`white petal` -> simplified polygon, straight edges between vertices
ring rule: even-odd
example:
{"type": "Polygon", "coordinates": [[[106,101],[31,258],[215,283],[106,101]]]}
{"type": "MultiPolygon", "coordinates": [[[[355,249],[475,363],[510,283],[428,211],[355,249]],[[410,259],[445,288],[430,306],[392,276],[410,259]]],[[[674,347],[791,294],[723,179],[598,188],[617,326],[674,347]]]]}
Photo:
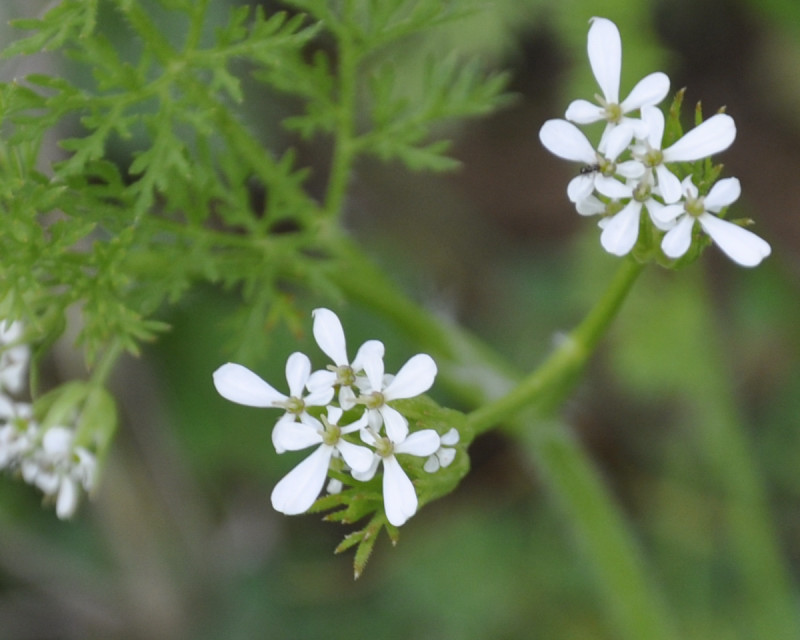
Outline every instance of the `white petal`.
{"type": "Polygon", "coordinates": [[[601,237],[601,243],[605,250],[614,255],[621,256],[628,254],[635,244],[638,237],[640,215],[642,204],[636,201],[631,201],[605,224],[601,237]]]}
{"type": "Polygon", "coordinates": [[[614,178],[600,175],[596,177],[595,184],[597,191],[603,195],[615,199],[632,198],[632,187],[624,184],[614,178]]]}
{"type": "Polygon", "coordinates": [[[379,391],[383,389],[384,362],[383,361],[383,345],[376,341],[370,341],[369,343],[365,343],[360,350],[361,364],[368,380],[370,386],[370,390],[379,391]],[[376,348],[378,343],[381,349],[376,348]]]}
{"type": "MultiPolygon", "coordinates": [[[[322,433],[323,426],[318,422],[318,427],[312,424],[308,424],[304,422],[295,422],[294,416],[287,414],[278,421],[272,431],[272,440],[277,452],[291,451],[300,450],[323,442],[322,433]]],[[[307,420],[315,420],[309,416],[307,420]]]]}
{"type": "Polygon", "coordinates": [[[687,133],[663,152],[665,162],[671,162],[692,161],[704,158],[727,149],[735,139],[736,129],[733,118],[726,114],[716,114],[687,133]]]}
{"type": "Polygon", "coordinates": [[[595,104],[583,99],[579,99],[570,103],[565,113],[565,118],[570,121],[580,124],[589,124],[601,121],[605,118],[605,113],[603,108],[595,104]]]}
{"type": "Polygon", "coordinates": [[[363,363],[365,359],[378,359],[382,360],[385,350],[383,343],[377,340],[369,340],[360,347],[354,359],[351,364],[352,369],[357,373],[365,369],[363,363]]]}
{"type": "Polygon", "coordinates": [[[616,168],[616,172],[624,178],[633,179],[640,178],[645,174],[646,168],[642,162],[635,160],[629,160],[617,164],[616,168]]]}
{"type": "Polygon", "coordinates": [[[79,494],[77,483],[71,478],[65,477],[61,479],[56,505],[56,514],[61,519],[66,519],[72,517],[77,509],[79,494]]]}
{"type": "Polygon", "coordinates": [[[337,377],[335,372],[327,370],[319,370],[310,374],[305,386],[310,392],[314,392],[333,388],[336,383],[337,377]]]}
{"type": "Polygon", "coordinates": [[[602,91],[607,102],[615,104],[619,103],[619,90],[621,66],[621,41],[619,32],[615,24],[607,19],[595,17],[591,21],[591,25],[588,36],[587,50],[592,71],[602,91]]]}
{"type": "Polygon", "coordinates": [[[439,460],[442,467],[448,467],[452,463],[455,458],[456,454],[456,450],[453,448],[444,448],[439,451],[437,455],[439,460]]]}
{"type": "Polygon", "coordinates": [[[452,446],[458,443],[460,439],[460,435],[457,429],[454,427],[441,436],[441,441],[442,445],[452,446]]]}
{"type": "Polygon", "coordinates": [[[342,409],[346,411],[353,408],[356,404],[356,396],[354,392],[351,387],[342,386],[339,391],[339,403],[342,409]]]}
{"type": "Polygon", "coordinates": [[[385,405],[379,409],[383,422],[386,434],[392,442],[398,443],[406,439],[408,435],[408,423],[405,417],[392,407],[385,405]]]}
{"type": "Polygon", "coordinates": [[[651,107],[642,107],[641,112],[642,120],[645,124],[647,133],[646,139],[652,149],[661,149],[665,122],[663,113],[658,108],[650,106],[651,107]]]}
{"type": "Polygon", "coordinates": [[[557,156],[567,160],[589,164],[594,163],[597,159],[595,151],[588,139],[574,124],[560,119],[553,119],[545,122],[538,133],[542,143],[550,152],[557,156]]]}
{"type": "Polygon", "coordinates": [[[364,482],[368,481],[373,478],[382,459],[379,455],[373,454],[371,463],[368,469],[362,472],[353,470],[351,475],[355,479],[364,482]]]}
{"type": "Polygon", "coordinates": [[[395,458],[391,456],[384,459],[383,495],[385,512],[390,523],[395,526],[401,526],[412,516],[417,512],[418,500],[412,483],[395,458]]]}
{"type": "Polygon", "coordinates": [[[576,209],[579,214],[585,216],[600,214],[606,211],[606,205],[595,196],[592,195],[587,198],[576,203],[576,209]]]}
{"type": "Polygon", "coordinates": [[[433,384],[437,371],[437,367],[433,359],[428,354],[417,354],[411,358],[403,365],[389,385],[385,388],[384,395],[387,401],[402,398],[410,398],[426,392],[433,384]]]}
{"type": "Polygon", "coordinates": [[[653,223],[659,230],[666,231],[674,226],[674,221],[684,210],[683,205],[664,205],[650,197],[644,204],[653,223]]]}
{"type": "Polygon", "coordinates": [[[335,392],[332,386],[315,390],[311,392],[303,399],[306,406],[326,406],[332,399],[335,392]]]}
{"type": "Polygon", "coordinates": [[[570,180],[567,189],[567,194],[570,201],[576,203],[586,199],[591,196],[594,190],[595,176],[591,174],[579,174],[570,180]]]}
{"type": "Polygon", "coordinates": [[[395,453],[404,453],[422,457],[430,455],[437,451],[441,445],[441,440],[439,435],[434,429],[425,429],[411,434],[402,442],[395,445],[394,449],[395,453]]]}
{"type": "Polygon", "coordinates": [[[73,437],[74,435],[71,430],[61,426],[54,426],[46,431],[43,437],[42,444],[42,448],[46,456],[52,460],[63,459],[69,456],[72,450],[73,437]]]}
{"type": "Polygon", "coordinates": [[[716,217],[710,214],[706,213],[697,218],[703,228],[725,254],[742,266],[751,267],[758,265],[761,261],[771,253],[771,248],[768,243],[753,233],[731,222],[716,217]]]}
{"type": "Polygon", "coordinates": [[[662,241],[662,250],[666,256],[673,259],[683,256],[690,247],[694,222],[694,218],[688,214],[680,218],[675,226],[666,233],[662,241]]]}
{"type": "Polygon", "coordinates": [[[714,184],[704,199],[705,208],[709,211],[718,212],[724,207],[728,206],[737,200],[741,193],[741,186],[739,180],[734,177],[720,180],[714,184]]]}
{"type": "Polygon", "coordinates": [[[313,323],[313,334],[320,349],[338,366],[348,364],[345,337],[341,323],[337,315],[331,310],[324,308],[319,308],[312,311],[313,323]]]}
{"type": "Polygon", "coordinates": [[[300,398],[302,394],[311,371],[311,364],[309,359],[305,354],[298,352],[294,352],[288,357],[286,365],[286,377],[290,392],[289,396],[300,398]]]}
{"type": "Polygon", "coordinates": [[[615,161],[620,154],[628,147],[633,137],[634,131],[632,126],[614,126],[605,137],[602,147],[605,155],[609,160],[615,161]]]}
{"type": "Polygon", "coordinates": [[[347,434],[364,429],[368,424],[368,416],[366,411],[355,421],[347,425],[339,425],[341,430],[341,434],[347,434]]]}
{"type": "Polygon", "coordinates": [[[423,466],[423,470],[429,473],[434,473],[440,469],[440,461],[436,455],[433,455],[427,458],[423,466]]]}
{"type": "Polygon", "coordinates": [[[680,181],[665,165],[661,164],[655,167],[659,192],[667,205],[677,202],[683,193],[680,181]]]}
{"type": "Polygon", "coordinates": [[[287,515],[294,515],[307,511],[318,497],[324,483],[327,473],[333,448],[327,445],[322,445],[282,478],[274,488],[271,495],[271,501],[274,509],[287,515]]]}
{"type": "Polygon", "coordinates": [[[213,375],[214,384],[217,390],[224,398],[239,404],[256,407],[272,407],[274,403],[285,400],[286,396],[276,390],[253,372],[239,364],[227,363],[216,370],[213,375]]]}
{"type": "Polygon", "coordinates": [[[624,113],[631,112],[646,106],[652,106],[661,102],[666,96],[669,91],[670,81],[667,75],[661,72],[656,72],[650,74],[638,82],[634,87],[628,96],[621,104],[622,109],[624,113]]]}
{"type": "Polygon", "coordinates": [[[374,454],[370,449],[342,440],[336,446],[341,454],[343,459],[354,472],[359,473],[363,473],[369,470],[373,461],[374,454]]]}
{"type": "Polygon", "coordinates": [[[330,424],[334,425],[338,425],[341,418],[343,414],[343,410],[341,408],[333,406],[329,406],[327,409],[327,419],[330,424]]]}

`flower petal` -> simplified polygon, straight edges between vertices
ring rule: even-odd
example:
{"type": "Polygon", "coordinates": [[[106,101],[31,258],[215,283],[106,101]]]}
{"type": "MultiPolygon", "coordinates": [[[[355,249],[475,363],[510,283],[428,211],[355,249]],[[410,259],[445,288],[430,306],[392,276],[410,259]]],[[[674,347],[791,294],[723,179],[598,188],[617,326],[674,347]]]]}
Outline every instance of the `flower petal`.
{"type": "Polygon", "coordinates": [[[642,204],[634,200],[606,222],[601,235],[601,243],[604,249],[613,255],[622,256],[628,254],[635,244],[638,238],[640,215],[642,204]]]}
{"type": "Polygon", "coordinates": [[[575,203],[577,212],[582,216],[597,215],[605,212],[607,206],[594,195],[590,195],[589,197],[581,201],[575,203]]]}
{"type": "Polygon", "coordinates": [[[417,354],[411,358],[403,365],[394,378],[384,391],[384,395],[387,401],[397,399],[414,397],[427,391],[433,384],[437,371],[437,367],[433,359],[427,354],[417,354]]]}
{"type": "Polygon", "coordinates": [[[313,323],[313,334],[320,349],[338,366],[348,364],[346,349],[346,342],[344,332],[338,316],[331,310],[324,308],[319,308],[312,311],[313,323]]]}
{"type": "Polygon", "coordinates": [[[405,417],[395,409],[387,405],[385,405],[378,410],[382,417],[386,434],[392,442],[399,443],[406,439],[408,435],[408,423],[405,417]]]}
{"type": "Polygon", "coordinates": [[[333,388],[337,381],[337,377],[335,372],[328,370],[319,370],[310,374],[305,386],[311,393],[321,391],[329,388],[333,388]]]}
{"type": "Polygon", "coordinates": [[[632,187],[626,185],[612,177],[598,175],[595,181],[595,185],[598,192],[605,196],[615,199],[630,198],[633,192],[632,187]]]}
{"type": "Polygon", "coordinates": [[[403,441],[396,444],[394,448],[395,453],[403,453],[422,457],[430,455],[437,451],[441,445],[441,439],[438,433],[432,429],[425,429],[411,434],[403,441]]]}
{"type": "Polygon", "coordinates": [[[303,399],[306,406],[326,406],[332,399],[335,392],[332,387],[317,389],[311,392],[303,399]]]}
{"type": "Polygon", "coordinates": [[[441,441],[442,445],[452,446],[458,443],[460,439],[460,435],[458,430],[454,427],[441,436],[441,441]]]}
{"type": "Polygon", "coordinates": [[[740,265],[748,267],[756,266],[772,252],[769,244],[757,235],[729,221],[718,218],[710,214],[706,213],[697,218],[703,228],[725,254],[740,265]]]}
{"type": "Polygon", "coordinates": [[[64,476],[61,480],[56,503],[56,514],[61,519],[67,519],[73,516],[77,508],[79,495],[77,483],[74,479],[64,476]]]}
{"type": "Polygon", "coordinates": [[[607,19],[595,17],[591,19],[591,25],[588,36],[587,48],[590,64],[594,75],[604,95],[606,102],[615,104],[619,103],[619,90],[621,67],[621,40],[619,32],[615,24],[607,19]]]}
{"type": "Polygon", "coordinates": [[[736,128],[733,118],[726,114],[716,114],[688,132],[672,145],[663,151],[664,162],[673,162],[692,161],[704,158],[727,149],[734,141],[736,134],[736,128]]]}
{"type": "Polygon", "coordinates": [[[382,459],[379,455],[373,454],[371,463],[366,471],[361,471],[353,470],[351,474],[353,478],[359,481],[366,482],[373,478],[382,459]]]}
{"type": "Polygon", "coordinates": [[[652,149],[661,149],[665,124],[664,116],[660,109],[652,106],[641,108],[641,116],[644,123],[647,135],[646,140],[652,149]]]}
{"type": "Polygon", "coordinates": [[[734,177],[720,180],[714,184],[704,199],[705,208],[709,211],[718,212],[724,207],[728,206],[737,200],[741,193],[741,186],[739,180],[734,177]]]}
{"type": "Polygon", "coordinates": [[[608,160],[615,161],[620,154],[628,147],[633,137],[634,129],[632,126],[614,126],[604,138],[603,146],[604,154],[608,160]]]}
{"type": "Polygon", "coordinates": [[[661,72],[656,72],[648,75],[637,83],[626,98],[621,104],[622,110],[625,113],[631,112],[646,106],[652,106],[661,102],[666,96],[669,91],[670,81],[667,75],[661,72]]]}
{"type": "Polygon", "coordinates": [[[351,469],[357,473],[363,473],[368,471],[372,465],[374,454],[370,449],[344,440],[340,440],[336,447],[342,455],[342,457],[351,469]]]}
{"type": "Polygon", "coordinates": [[[323,428],[321,423],[313,424],[317,421],[310,416],[306,416],[306,422],[296,422],[293,415],[287,414],[278,421],[272,431],[272,440],[277,452],[301,450],[322,442],[322,434],[323,428]]]}
{"type": "Polygon", "coordinates": [[[675,259],[684,255],[691,245],[692,234],[692,230],[694,223],[694,218],[687,214],[680,218],[675,226],[665,234],[661,246],[662,250],[667,257],[675,259]]]}
{"type": "Polygon", "coordinates": [[[272,491],[271,500],[274,509],[287,515],[295,515],[307,511],[315,501],[322,489],[327,473],[333,448],[323,444],[281,479],[272,491]]]}
{"type": "Polygon", "coordinates": [[[363,363],[365,359],[373,359],[377,358],[382,360],[385,350],[383,343],[377,340],[370,340],[362,344],[351,364],[351,366],[354,372],[358,373],[364,370],[364,365],[363,363]]]}
{"type": "Polygon", "coordinates": [[[289,387],[289,396],[300,398],[302,394],[311,371],[311,364],[309,358],[305,354],[298,352],[294,352],[288,357],[285,370],[287,382],[289,387]]]}
{"type": "Polygon", "coordinates": [[[681,182],[665,165],[659,164],[655,169],[658,185],[658,190],[666,204],[672,204],[678,201],[682,194],[681,182]]]}
{"type": "Polygon", "coordinates": [[[384,351],[382,343],[375,341],[369,341],[363,345],[359,351],[360,364],[363,368],[372,391],[379,391],[383,389],[383,380],[384,370],[383,353],[384,351]]]}
{"type": "Polygon", "coordinates": [[[418,500],[412,483],[394,456],[389,456],[383,460],[384,468],[383,488],[384,508],[389,522],[395,526],[401,526],[412,516],[417,512],[418,500]]]}
{"type": "Polygon", "coordinates": [[[605,113],[603,108],[595,104],[583,99],[579,99],[570,103],[565,113],[565,118],[568,120],[578,124],[590,124],[601,121],[605,118],[605,113]]]}
{"type": "Polygon", "coordinates": [[[442,448],[437,454],[441,467],[448,467],[452,463],[455,458],[456,454],[456,450],[453,448],[442,448]]]}
{"type": "Polygon", "coordinates": [[[579,174],[570,180],[567,187],[567,192],[568,198],[571,202],[576,203],[586,199],[591,196],[594,190],[595,176],[591,174],[579,174]]]}
{"type": "Polygon", "coordinates": [[[594,163],[597,159],[595,151],[588,139],[574,124],[560,119],[553,119],[545,122],[539,132],[540,141],[552,154],[567,160],[589,164],[594,163]]]}
{"type": "Polygon", "coordinates": [[[257,375],[242,365],[231,363],[227,363],[216,370],[213,375],[214,384],[217,390],[224,398],[239,404],[256,407],[272,407],[274,403],[285,400],[286,396],[279,392],[257,375]]]}

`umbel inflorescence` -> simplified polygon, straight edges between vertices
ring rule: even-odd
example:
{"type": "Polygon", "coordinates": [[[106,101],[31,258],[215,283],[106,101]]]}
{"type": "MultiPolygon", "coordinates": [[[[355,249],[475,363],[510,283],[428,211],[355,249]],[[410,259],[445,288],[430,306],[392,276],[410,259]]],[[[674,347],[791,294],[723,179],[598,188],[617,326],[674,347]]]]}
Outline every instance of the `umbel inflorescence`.
{"type": "Polygon", "coordinates": [[[423,468],[429,474],[449,465],[454,460],[458,431],[451,430],[441,436],[434,428],[410,431],[408,419],[390,403],[395,400],[412,398],[426,392],[433,384],[437,371],[436,362],[427,354],[414,355],[395,375],[386,374],[384,368],[384,344],[370,339],[360,347],[352,361],[348,357],[342,324],[334,312],[321,308],[313,311],[313,333],[319,347],[334,363],[312,373],[311,360],[304,353],[292,353],[286,363],[287,394],[280,392],[247,368],[233,363],[222,365],[212,374],[216,389],[224,398],[240,404],[283,411],[272,430],[272,442],[278,453],[315,447],[313,452],[277,483],[271,495],[273,507],[284,514],[293,515],[308,511],[320,495],[332,469],[338,473],[326,484],[329,492],[341,491],[341,471],[348,472],[348,483],[357,484],[371,480],[381,466],[383,506],[388,523],[399,527],[417,512],[418,500],[414,485],[404,469],[401,454],[426,458],[423,468]]]}
{"type": "Polygon", "coordinates": [[[686,255],[694,243],[701,244],[707,236],[733,260],[743,266],[757,266],[771,251],[769,244],[740,225],[719,217],[740,196],[740,184],[736,178],[717,179],[720,168],[711,166],[707,158],[728,148],[736,137],[734,119],[723,113],[717,113],[665,146],[665,116],[656,106],[667,96],[670,84],[668,77],[660,72],[650,74],[637,83],[626,98],[620,102],[621,42],[619,31],[613,22],[603,18],[592,18],[588,36],[588,54],[591,67],[602,93],[595,104],[585,100],[575,100],[567,108],[564,119],[548,120],[538,133],[545,147],[559,157],[584,164],[579,173],[568,185],[567,194],[581,215],[600,215],[601,245],[610,253],[621,256],[631,253],[638,244],[645,255],[654,243],[667,259],[674,260],[686,255]],[[577,126],[603,122],[605,128],[596,149],[577,126]],[[692,163],[692,170],[681,179],[675,172],[685,172],[686,163],[692,163]],[[640,215],[644,207],[648,216],[640,215]]]}

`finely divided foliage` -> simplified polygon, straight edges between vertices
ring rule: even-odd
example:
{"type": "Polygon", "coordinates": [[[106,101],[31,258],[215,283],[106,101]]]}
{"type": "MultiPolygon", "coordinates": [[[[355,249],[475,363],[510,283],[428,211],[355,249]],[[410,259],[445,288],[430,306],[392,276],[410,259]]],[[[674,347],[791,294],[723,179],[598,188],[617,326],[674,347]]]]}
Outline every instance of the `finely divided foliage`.
{"type": "MultiPolygon", "coordinates": [[[[206,0],[65,0],[47,5],[37,17],[15,21],[22,37],[1,52],[7,61],[44,52],[70,73],[28,75],[0,85],[0,255],[15,257],[0,261],[0,321],[25,319],[26,344],[48,345],[65,331],[67,310],[80,312],[79,340],[92,373],[91,380],[62,387],[41,399],[33,386],[35,423],[45,425],[36,437],[61,424],[53,414],[79,429],[76,438],[48,436],[46,450],[74,462],[69,449],[87,444],[102,460],[114,426],[113,403],[103,387],[114,362],[124,350],[134,353],[168,327],[158,317],[165,304],[177,302],[199,281],[215,283],[240,291],[243,300],[234,333],[240,349],[259,350],[265,346],[264,322],[292,322],[298,312],[284,293],[285,281],[301,282],[315,295],[336,290],[327,275],[331,259],[346,244],[338,224],[354,161],[365,155],[401,161],[412,169],[447,170],[457,163],[447,155],[448,143],[431,135],[440,122],[489,113],[503,101],[504,75],[487,75],[477,63],[433,54],[414,80],[420,99],[408,99],[408,76],[396,77],[397,57],[385,54],[404,39],[463,15],[466,3],[417,0],[293,0],[283,12],[241,6],[221,16],[224,4],[206,0]],[[321,137],[332,141],[332,155],[315,166],[299,166],[295,145],[321,137]],[[312,171],[327,181],[322,198],[306,184],[312,171]],[[283,134],[276,136],[275,116],[283,111],[283,134]]],[[[311,478],[329,461],[335,475],[340,464],[358,467],[348,428],[357,422],[313,402],[320,389],[283,397],[287,416],[301,416],[312,444],[317,444],[311,478]],[[298,397],[309,407],[308,417],[293,412],[298,397]]],[[[399,447],[404,423],[376,396],[385,390],[388,403],[403,402],[402,390],[374,381],[374,407],[369,410],[373,432],[378,415],[400,429],[392,432],[399,447]]],[[[346,413],[365,375],[348,386],[336,381],[337,402],[346,413]]],[[[298,493],[280,490],[275,505],[297,510],[314,491],[298,493]]],[[[73,511],[79,483],[68,484],[60,513],[73,511]]],[[[24,422],[10,404],[2,423],[15,421],[14,442],[24,422]]],[[[276,447],[293,451],[300,443],[277,432],[276,447]]],[[[306,365],[295,357],[290,388],[306,365]]],[[[375,539],[359,547],[357,556],[364,562],[375,539]]],[[[338,518],[354,522],[360,502],[338,518]]],[[[409,516],[407,492],[401,492],[404,518],[409,516]]],[[[377,366],[377,354],[369,352],[369,367],[377,366]]],[[[0,375],[15,378],[13,366],[0,375]]]]}

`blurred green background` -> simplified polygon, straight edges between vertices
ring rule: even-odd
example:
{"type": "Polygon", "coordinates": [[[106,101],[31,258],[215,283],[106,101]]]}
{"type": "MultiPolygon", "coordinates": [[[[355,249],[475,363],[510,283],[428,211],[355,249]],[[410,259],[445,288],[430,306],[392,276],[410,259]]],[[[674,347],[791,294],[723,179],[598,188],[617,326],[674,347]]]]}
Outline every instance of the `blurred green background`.
{"type": "MultiPolygon", "coordinates": [[[[536,136],[543,120],[561,115],[571,99],[596,93],[584,50],[589,17],[600,14],[617,22],[623,39],[623,94],[647,72],[667,71],[675,89],[687,86],[687,105],[701,100],[708,114],[724,104],[738,125],[737,142],[719,158],[742,183],[743,197],[733,216],[754,218],[754,230],[773,245],[773,256],[752,272],[738,267],[711,247],[697,264],[677,274],[650,267],[638,284],[565,411],[627,515],[684,638],[759,638],[757,618],[772,605],[768,592],[757,602],[740,584],[742,550],[731,529],[725,488],[745,471],[730,463],[748,455],[765,487],[770,525],[786,569],[796,582],[800,571],[800,219],[796,189],[800,176],[800,5],[792,0],[679,0],[669,1],[494,0],[484,12],[428,35],[441,46],[484,59],[490,68],[510,68],[516,102],[494,116],[441,132],[452,137],[463,170],[447,175],[412,174],[396,165],[360,164],[352,182],[346,224],[374,258],[419,302],[466,325],[525,371],[542,361],[560,332],[570,329],[595,300],[618,261],[602,251],[594,224],[574,214],[565,187],[575,168],[543,151],[536,136]]],[[[99,492],[72,523],[60,523],[31,487],[0,477],[0,639],[187,638],[491,640],[616,638],[576,539],[519,444],[498,433],[478,439],[471,450],[474,471],[453,495],[420,511],[402,530],[397,548],[381,539],[363,577],[354,583],[350,557],[331,554],[347,530],[313,515],[288,518],[272,511],[268,493],[301,456],[274,454],[270,441],[272,414],[227,403],[214,392],[210,374],[220,363],[237,358],[280,386],[285,359],[293,349],[319,355],[310,340],[310,309],[330,302],[292,295],[301,334],[264,322],[266,342],[241,354],[231,328],[240,310],[234,297],[211,288],[197,290],[165,315],[173,328],[139,360],[126,359],[112,380],[123,423],[99,492]]],[[[339,307],[351,346],[371,336],[387,342],[389,366],[396,367],[416,351],[378,318],[352,305],[339,307]]],[[[271,95],[247,108],[254,127],[277,144],[291,144],[276,124],[293,106],[271,95]]],[[[47,374],[54,381],[85,375],[80,358],[64,343],[54,351],[47,374]]],[[[314,169],[310,188],[323,189],[328,147],[302,144],[301,161],[314,169]]],[[[39,11],[45,3],[5,0],[1,9],[3,42],[13,37],[5,19],[39,11]]],[[[3,62],[3,79],[55,68],[53,58],[3,62]]],[[[396,53],[414,75],[419,42],[396,53]]],[[[221,20],[232,2],[217,0],[221,20]]],[[[759,563],[758,547],[749,550],[750,562],[759,563]]]]}

